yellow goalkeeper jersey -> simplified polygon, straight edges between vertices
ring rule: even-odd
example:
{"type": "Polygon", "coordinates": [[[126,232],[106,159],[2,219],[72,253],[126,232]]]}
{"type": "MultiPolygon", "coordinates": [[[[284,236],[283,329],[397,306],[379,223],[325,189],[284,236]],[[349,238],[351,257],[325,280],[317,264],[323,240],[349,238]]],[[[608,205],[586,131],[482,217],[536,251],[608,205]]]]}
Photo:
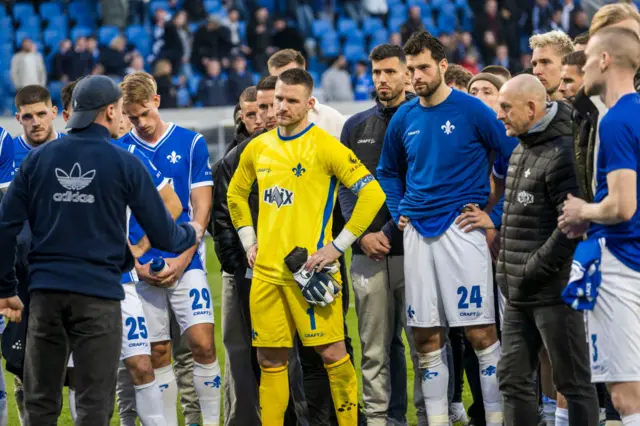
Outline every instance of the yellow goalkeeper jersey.
{"type": "Polygon", "coordinates": [[[346,228],[356,236],[361,235],[367,228],[384,202],[384,194],[371,174],[362,164],[352,151],[322,129],[311,124],[298,134],[290,137],[281,137],[277,128],[252,140],[243,152],[228,189],[228,206],[235,229],[254,225],[247,200],[253,183],[257,180],[260,201],[257,228],[258,252],[253,274],[256,278],[273,284],[294,285],[295,282],[283,259],[297,246],[306,248],[310,255],[332,240],[332,214],[340,182],[357,194],[362,190],[369,195],[362,205],[357,206],[346,228]]]}

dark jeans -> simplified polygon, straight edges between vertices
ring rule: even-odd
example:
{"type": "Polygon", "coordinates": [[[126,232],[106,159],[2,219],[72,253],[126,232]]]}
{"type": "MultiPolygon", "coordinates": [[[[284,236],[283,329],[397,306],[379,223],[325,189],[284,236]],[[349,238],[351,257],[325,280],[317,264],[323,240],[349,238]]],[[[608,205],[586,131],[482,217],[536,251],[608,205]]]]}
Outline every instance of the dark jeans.
{"type": "MultiPolygon", "coordinates": [[[[295,339],[299,350],[299,356],[303,372],[303,383],[309,415],[309,419],[311,426],[320,426],[337,425],[337,422],[330,389],[328,376],[321,357],[312,347],[304,347],[298,338],[295,339]]],[[[344,281],[343,290],[343,311],[345,318],[349,308],[349,294],[348,275],[343,256],[339,259],[341,267],[340,271],[344,281]]],[[[345,320],[345,345],[352,362],[354,362],[351,340],[348,336],[347,329],[347,325],[345,320]]]]}
{"type": "Polygon", "coordinates": [[[504,402],[505,425],[530,426],[538,426],[538,398],[533,376],[539,365],[539,352],[543,344],[548,352],[553,371],[553,381],[558,391],[564,395],[568,403],[570,426],[597,426],[599,422],[598,402],[595,387],[590,381],[590,366],[583,314],[573,310],[564,304],[540,307],[518,308],[506,303],[504,315],[504,323],[502,329],[502,357],[498,364],[497,374],[504,402]]]}
{"type": "Polygon", "coordinates": [[[25,426],[56,426],[62,405],[62,391],[69,352],[74,354],[77,415],[76,426],[108,426],[114,409],[116,377],[121,350],[122,326],[120,301],[103,299],[66,292],[42,291],[32,291],[31,296],[24,374],[25,426]]]}

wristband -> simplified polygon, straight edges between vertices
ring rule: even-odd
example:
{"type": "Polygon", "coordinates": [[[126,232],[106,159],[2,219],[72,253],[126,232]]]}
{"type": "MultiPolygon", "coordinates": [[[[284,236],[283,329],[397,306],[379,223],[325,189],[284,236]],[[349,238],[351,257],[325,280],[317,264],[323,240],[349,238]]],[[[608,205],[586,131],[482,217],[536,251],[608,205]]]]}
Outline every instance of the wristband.
{"type": "Polygon", "coordinates": [[[255,230],[253,226],[246,226],[237,230],[239,237],[245,251],[246,252],[252,246],[257,243],[257,240],[255,230]]]}
{"type": "Polygon", "coordinates": [[[336,249],[342,253],[343,253],[357,240],[357,236],[356,236],[351,232],[345,228],[340,232],[340,233],[336,239],[332,242],[336,249]]]}

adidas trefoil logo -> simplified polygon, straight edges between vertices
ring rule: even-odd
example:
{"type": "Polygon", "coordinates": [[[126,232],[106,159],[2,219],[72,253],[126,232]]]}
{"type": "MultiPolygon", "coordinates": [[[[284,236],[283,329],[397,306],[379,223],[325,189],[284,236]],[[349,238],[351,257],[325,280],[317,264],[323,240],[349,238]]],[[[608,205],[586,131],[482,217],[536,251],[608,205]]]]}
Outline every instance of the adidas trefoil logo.
{"type": "Polygon", "coordinates": [[[90,185],[96,174],[96,170],[91,170],[83,173],[79,163],[75,163],[69,173],[59,168],[55,168],[55,174],[58,181],[63,188],[67,189],[67,191],[62,193],[54,193],[53,198],[54,202],[60,202],[83,203],[91,204],[95,202],[94,196],[90,194],[83,194],[79,192],[72,192],[82,190],[90,185]]]}
{"type": "Polygon", "coordinates": [[[451,124],[449,120],[447,120],[445,124],[446,125],[442,125],[441,128],[444,132],[444,133],[448,135],[452,133],[455,128],[455,126],[451,124]]]}
{"type": "Polygon", "coordinates": [[[174,151],[171,151],[173,152],[169,155],[167,155],[167,159],[171,162],[170,163],[174,164],[178,163],[178,162],[182,157],[174,151]]]}

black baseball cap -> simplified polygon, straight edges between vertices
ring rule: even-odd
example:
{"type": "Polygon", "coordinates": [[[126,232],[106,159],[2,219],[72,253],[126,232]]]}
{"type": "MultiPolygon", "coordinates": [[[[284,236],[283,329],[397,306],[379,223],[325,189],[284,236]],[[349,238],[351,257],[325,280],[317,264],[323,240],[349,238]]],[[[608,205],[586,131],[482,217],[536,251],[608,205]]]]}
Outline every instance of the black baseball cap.
{"type": "Polygon", "coordinates": [[[73,113],[66,126],[67,129],[82,129],[88,127],[95,119],[100,109],[117,101],[122,96],[122,92],[120,88],[111,78],[100,75],[92,75],[83,78],[78,82],[72,93],[72,103],[73,113]]]}

